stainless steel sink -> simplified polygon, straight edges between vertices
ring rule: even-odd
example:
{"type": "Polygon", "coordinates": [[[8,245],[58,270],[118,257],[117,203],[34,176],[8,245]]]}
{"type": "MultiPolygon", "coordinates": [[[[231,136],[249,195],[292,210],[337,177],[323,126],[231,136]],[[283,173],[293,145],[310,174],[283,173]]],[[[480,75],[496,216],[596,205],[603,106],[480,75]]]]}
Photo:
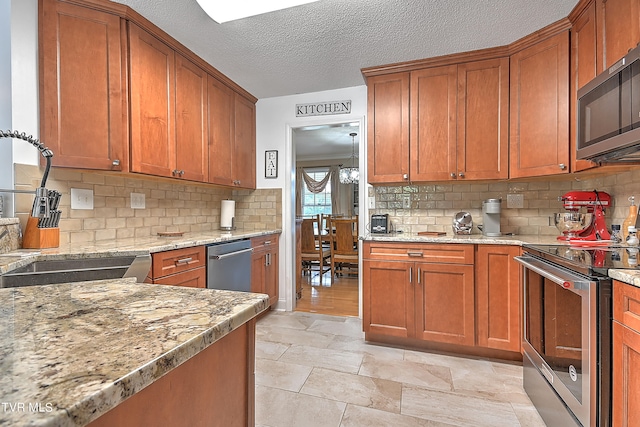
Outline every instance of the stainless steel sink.
{"type": "Polygon", "coordinates": [[[11,271],[0,276],[0,288],[29,286],[51,284],[129,277],[135,277],[138,282],[143,282],[147,276],[151,265],[151,256],[147,255],[73,259],[51,260],[43,260],[37,261],[11,271]]]}

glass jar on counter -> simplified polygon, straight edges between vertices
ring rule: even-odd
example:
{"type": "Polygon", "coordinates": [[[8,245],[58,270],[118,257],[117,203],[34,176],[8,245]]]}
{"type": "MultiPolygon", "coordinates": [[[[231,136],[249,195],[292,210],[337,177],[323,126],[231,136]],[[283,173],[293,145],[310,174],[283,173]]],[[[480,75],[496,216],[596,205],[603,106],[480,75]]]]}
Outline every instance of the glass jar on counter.
{"type": "Polygon", "coordinates": [[[637,236],[637,231],[635,226],[629,226],[628,229],[628,233],[626,241],[626,245],[636,247],[640,244],[640,242],[637,236]]]}
{"type": "Polygon", "coordinates": [[[612,227],[610,238],[613,242],[618,243],[622,242],[621,226],[618,224],[613,224],[612,227]]]}

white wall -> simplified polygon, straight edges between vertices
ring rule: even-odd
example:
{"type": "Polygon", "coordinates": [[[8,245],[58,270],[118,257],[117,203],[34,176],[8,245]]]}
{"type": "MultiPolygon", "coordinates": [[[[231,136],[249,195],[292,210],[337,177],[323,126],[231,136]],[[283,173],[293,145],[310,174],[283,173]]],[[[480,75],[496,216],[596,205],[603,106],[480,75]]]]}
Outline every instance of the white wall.
{"type": "MultiPolygon", "coordinates": [[[[280,281],[278,309],[293,310],[295,301],[295,279],[294,272],[295,258],[294,243],[295,211],[294,207],[295,169],[295,149],[292,142],[292,129],[304,126],[350,122],[360,122],[359,158],[361,175],[360,183],[366,182],[366,129],[367,89],[365,85],[343,89],[273,98],[259,99],[256,108],[256,141],[257,188],[283,188],[283,230],[280,246],[281,259],[279,275],[280,281]],[[345,114],[309,117],[295,117],[295,104],[335,101],[339,100],[352,100],[351,114],[345,114]],[[264,179],[264,150],[278,150],[278,179],[264,179]]],[[[364,211],[364,197],[366,190],[361,183],[360,196],[360,216],[364,211]]],[[[360,220],[361,234],[364,222],[360,220]]]]}
{"type": "MultiPolygon", "coordinates": [[[[11,37],[11,0],[0,0],[0,129],[6,130],[11,127],[11,37]]],[[[12,160],[12,146],[9,140],[4,139],[0,141],[0,188],[13,188],[12,160]]],[[[5,204],[7,195],[0,195],[5,197],[5,204]]]]}

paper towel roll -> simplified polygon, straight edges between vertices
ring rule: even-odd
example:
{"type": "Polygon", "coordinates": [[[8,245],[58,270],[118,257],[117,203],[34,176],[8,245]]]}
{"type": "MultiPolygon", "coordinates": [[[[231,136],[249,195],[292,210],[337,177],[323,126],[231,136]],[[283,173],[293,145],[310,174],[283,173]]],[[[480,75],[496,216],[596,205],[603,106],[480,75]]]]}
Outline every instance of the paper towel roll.
{"type": "Polygon", "coordinates": [[[235,215],[235,200],[222,200],[221,205],[221,223],[220,228],[223,230],[231,230],[235,229],[235,223],[234,219],[235,215]]]}

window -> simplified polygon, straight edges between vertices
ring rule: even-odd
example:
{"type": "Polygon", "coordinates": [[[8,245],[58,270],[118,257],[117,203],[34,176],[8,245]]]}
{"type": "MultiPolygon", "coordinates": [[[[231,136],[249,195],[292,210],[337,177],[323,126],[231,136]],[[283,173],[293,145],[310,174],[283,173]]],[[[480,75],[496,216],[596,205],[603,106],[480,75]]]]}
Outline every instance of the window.
{"type": "MultiPolygon", "coordinates": [[[[315,194],[309,191],[305,185],[303,185],[302,204],[302,216],[310,216],[320,214],[332,214],[331,191],[331,182],[329,181],[323,191],[315,194]]],[[[329,172],[329,168],[315,168],[313,169],[305,169],[306,173],[313,179],[320,182],[329,172]]]]}

